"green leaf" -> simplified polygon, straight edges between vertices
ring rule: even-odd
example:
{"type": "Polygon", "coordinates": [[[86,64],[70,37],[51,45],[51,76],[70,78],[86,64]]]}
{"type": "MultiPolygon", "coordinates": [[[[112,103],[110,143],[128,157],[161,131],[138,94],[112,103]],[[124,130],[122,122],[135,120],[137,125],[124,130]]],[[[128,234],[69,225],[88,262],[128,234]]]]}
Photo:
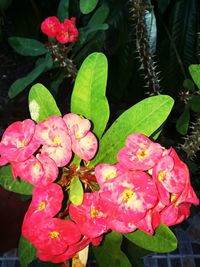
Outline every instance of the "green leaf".
{"type": "Polygon", "coordinates": [[[45,48],[44,44],[34,39],[25,38],[19,37],[11,37],[7,39],[12,48],[19,54],[25,56],[37,56],[42,55],[48,52],[49,51],[45,48]]]}
{"type": "Polygon", "coordinates": [[[183,87],[187,90],[191,91],[195,91],[195,87],[193,81],[190,79],[185,79],[183,82],[183,87]]]}
{"type": "Polygon", "coordinates": [[[69,0],[60,0],[60,1],[57,12],[57,16],[60,20],[62,22],[67,18],[69,18],[69,0]]]}
{"type": "Polygon", "coordinates": [[[70,183],[70,187],[69,198],[72,203],[76,205],[80,205],[82,203],[83,199],[83,189],[82,184],[78,176],[76,176],[72,178],[70,183]]]}
{"type": "Polygon", "coordinates": [[[57,116],[61,116],[60,110],[58,108],[55,100],[49,91],[46,87],[39,83],[38,83],[33,86],[32,87],[29,93],[29,109],[31,116],[31,117],[34,121],[39,122],[50,116],[56,115],[57,116]]]}
{"type": "Polygon", "coordinates": [[[189,66],[189,71],[191,76],[199,90],[200,90],[200,64],[193,64],[189,66]]]}
{"type": "Polygon", "coordinates": [[[85,26],[85,27],[79,29],[79,34],[78,43],[79,41],[78,47],[82,46],[85,42],[88,42],[91,38],[92,40],[92,38],[97,31],[102,30],[107,30],[108,28],[108,24],[104,23],[105,24],[95,25],[92,27],[85,26]]]}
{"type": "Polygon", "coordinates": [[[83,14],[87,14],[93,11],[97,5],[98,4],[98,0],[80,0],[80,9],[83,14]]]}
{"type": "Polygon", "coordinates": [[[26,239],[22,236],[21,235],[18,248],[19,258],[20,263],[22,267],[24,267],[28,265],[30,263],[35,259],[36,259],[36,255],[37,249],[26,239]]]}
{"type": "Polygon", "coordinates": [[[125,141],[128,135],[135,133],[140,133],[149,136],[153,134],[163,123],[167,118],[172,108],[174,102],[172,98],[166,95],[161,95],[157,96],[153,96],[143,100],[132,107],[123,113],[111,126],[104,135],[100,141],[99,150],[98,155],[90,162],[91,166],[94,166],[99,163],[115,163],[117,153],[121,148],[125,146],[125,141]]]}
{"type": "Polygon", "coordinates": [[[109,13],[109,9],[108,5],[104,3],[104,4],[101,5],[95,12],[89,21],[87,25],[87,27],[89,27],[94,28],[92,27],[96,26],[100,25],[104,23],[108,17],[109,13]]]}
{"type": "Polygon", "coordinates": [[[71,112],[79,114],[84,116],[92,121],[94,126],[93,131],[96,135],[100,138],[104,131],[108,121],[109,117],[109,105],[107,99],[105,95],[107,78],[107,60],[104,54],[100,53],[91,53],[84,61],[80,69],[76,78],[75,85],[72,93],[71,102],[71,112]]]}
{"type": "Polygon", "coordinates": [[[170,252],[176,249],[177,247],[177,240],[175,236],[171,230],[166,226],[162,223],[160,226],[156,228],[155,234],[151,236],[145,233],[140,230],[135,230],[137,231],[128,234],[124,234],[125,237],[130,241],[134,243],[138,246],[148,250],[161,253],[165,253],[170,252]]]}
{"type": "Polygon", "coordinates": [[[125,253],[132,265],[132,266],[137,267],[144,267],[143,261],[142,259],[143,257],[148,255],[151,254],[151,251],[146,250],[140,247],[139,247],[132,242],[125,238],[124,237],[122,244],[122,251],[125,253]]]}
{"type": "Polygon", "coordinates": [[[195,112],[200,112],[200,95],[193,95],[189,100],[189,107],[195,112]]]}
{"type": "Polygon", "coordinates": [[[130,267],[132,266],[125,254],[121,251],[122,236],[120,233],[114,232],[110,232],[112,233],[107,234],[104,239],[102,245],[101,245],[97,247],[93,247],[93,251],[99,267],[108,267],[106,266],[113,267],[130,267]]]}
{"type": "Polygon", "coordinates": [[[188,130],[190,118],[190,112],[188,108],[186,108],[182,114],[181,114],[176,123],[176,129],[180,134],[185,135],[186,135],[188,130]]]}
{"type": "Polygon", "coordinates": [[[9,90],[8,94],[10,98],[13,98],[23,91],[26,87],[30,84],[39,76],[45,71],[49,69],[53,66],[53,61],[50,55],[51,54],[47,54],[45,58],[41,59],[39,59],[36,63],[36,67],[28,74],[25,77],[17,79],[11,86],[9,89],[9,90]]]}
{"type": "Polygon", "coordinates": [[[14,180],[11,169],[11,165],[7,165],[3,167],[1,167],[0,172],[0,183],[2,187],[9,191],[10,191],[25,195],[32,195],[32,191],[34,187],[29,183],[25,181],[20,179],[16,179],[14,180]]]}

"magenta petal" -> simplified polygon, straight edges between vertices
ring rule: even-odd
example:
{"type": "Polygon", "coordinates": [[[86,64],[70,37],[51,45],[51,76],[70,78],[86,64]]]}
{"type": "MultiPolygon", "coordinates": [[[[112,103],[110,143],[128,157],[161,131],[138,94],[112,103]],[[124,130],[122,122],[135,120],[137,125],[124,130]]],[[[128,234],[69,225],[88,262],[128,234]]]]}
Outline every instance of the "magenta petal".
{"type": "Polygon", "coordinates": [[[100,164],[95,167],[95,176],[99,185],[102,189],[106,187],[109,184],[107,183],[112,183],[113,181],[117,176],[117,167],[115,165],[109,164],[100,164]]]}
{"type": "Polygon", "coordinates": [[[41,150],[41,154],[48,154],[49,157],[55,162],[58,167],[62,167],[69,163],[69,162],[71,159],[72,155],[71,146],[70,147],[66,146],[61,146],[57,147],[51,146],[43,146],[41,150]]]}
{"type": "MultiPolygon", "coordinates": [[[[51,262],[56,263],[61,263],[67,260],[68,259],[72,258],[75,254],[83,249],[87,246],[88,246],[91,240],[85,237],[83,237],[80,241],[74,244],[67,247],[66,248],[65,252],[58,255],[48,255],[50,254],[43,252],[45,251],[39,250],[37,252],[37,257],[43,261],[51,262]]],[[[99,238],[98,239],[99,241],[99,238]]]]}
{"type": "Polygon", "coordinates": [[[70,135],[73,135],[76,139],[83,138],[89,131],[91,127],[91,124],[89,120],[82,118],[79,115],[71,113],[67,113],[63,118],[66,124],[70,135]]]}
{"type": "Polygon", "coordinates": [[[144,218],[139,221],[136,223],[135,224],[139,229],[151,235],[154,234],[154,231],[156,227],[160,224],[160,216],[158,212],[155,212],[155,213],[150,210],[149,210],[144,218]]]}
{"type": "Polygon", "coordinates": [[[137,222],[145,216],[147,210],[155,206],[158,200],[158,193],[155,185],[150,176],[145,173],[141,171],[129,171],[118,177],[117,177],[109,188],[101,191],[101,205],[104,211],[110,216],[117,217],[121,221],[133,223],[137,222]]]}
{"type": "Polygon", "coordinates": [[[93,133],[92,132],[88,132],[86,136],[80,139],[75,139],[73,136],[72,143],[72,149],[76,155],[77,154],[81,159],[86,160],[91,160],[94,156],[96,153],[98,145],[97,140],[97,139],[93,133]]]}
{"type": "Polygon", "coordinates": [[[36,157],[32,156],[28,159],[25,161],[16,163],[12,162],[12,169],[14,177],[19,177],[24,180],[36,186],[44,186],[48,184],[53,182],[57,177],[58,173],[58,169],[54,161],[50,158],[48,156],[38,155],[38,160],[36,157]]]}
{"type": "Polygon", "coordinates": [[[9,163],[7,159],[4,157],[3,158],[0,154],[0,166],[3,166],[7,164],[8,163],[9,163]]]}
{"type": "Polygon", "coordinates": [[[131,170],[147,170],[153,167],[158,160],[159,160],[162,155],[163,151],[163,148],[157,143],[153,142],[148,138],[145,136],[141,134],[132,134],[127,137],[126,143],[126,147],[121,149],[118,153],[117,157],[120,164],[131,170]]]}
{"type": "Polygon", "coordinates": [[[23,180],[27,181],[34,185],[41,185],[41,181],[44,175],[44,170],[42,165],[36,157],[32,156],[30,158],[25,161],[21,162],[12,163],[12,169],[14,176],[15,177],[19,177],[23,180]]]}
{"type": "Polygon", "coordinates": [[[60,30],[61,24],[58,18],[54,16],[51,16],[47,18],[42,22],[41,27],[42,32],[51,38],[54,38],[56,35],[60,30]]]}
{"type": "Polygon", "coordinates": [[[171,193],[175,193],[176,194],[180,192],[184,189],[186,182],[189,178],[189,173],[186,165],[182,162],[180,160],[175,162],[173,158],[171,156],[167,155],[167,156],[162,157],[155,167],[154,165],[153,172],[153,176],[157,183],[161,183],[165,190],[171,193]]]}
{"type": "Polygon", "coordinates": [[[3,157],[10,162],[16,161],[14,162],[22,161],[26,160],[28,158],[39,148],[40,144],[39,142],[35,140],[34,136],[35,130],[35,124],[32,120],[28,119],[27,120],[14,122],[14,123],[9,126],[5,131],[2,137],[0,152],[1,156],[3,157]]]}
{"type": "Polygon", "coordinates": [[[74,244],[80,240],[81,236],[81,235],[76,225],[76,224],[71,221],[67,220],[63,220],[56,218],[45,218],[41,222],[36,221],[37,227],[34,231],[32,237],[30,241],[33,243],[36,248],[48,254],[57,255],[62,253],[66,251],[66,249],[69,245],[74,244]]]}
{"type": "Polygon", "coordinates": [[[176,224],[178,224],[187,219],[190,215],[190,210],[191,204],[189,203],[184,203],[179,206],[178,217],[175,223],[176,224]]]}
{"type": "Polygon", "coordinates": [[[178,217],[178,207],[175,206],[173,202],[172,204],[167,207],[161,211],[160,215],[161,217],[161,222],[167,225],[168,226],[170,226],[176,224],[176,221],[178,217]]]}
{"type": "Polygon", "coordinates": [[[61,117],[57,116],[52,116],[50,117],[49,117],[45,120],[39,123],[36,128],[36,136],[39,141],[43,144],[41,151],[42,154],[45,153],[49,155],[56,163],[58,167],[62,167],[69,163],[70,160],[72,155],[71,146],[71,140],[68,134],[68,130],[64,121],[61,117]]]}
{"type": "Polygon", "coordinates": [[[112,230],[120,233],[125,234],[135,231],[137,229],[136,225],[132,223],[128,223],[123,221],[121,221],[116,218],[110,217],[108,217],[107,220],[108,227],[112,230]]]}
{"type": "Polygon", "coordinates": [[[61,188],[58,184],[52,183],[42,187],[37,187],[33,189],[33,193],[32,200],[27,212],[30,215],[38,213],[42,213],[43,218],[44,217],[52,217],[56,215],[60,210],[62,206],[63,194],[63,192],[61,188]]]}
{"type": "Polygon", "coordinates": [[[37,139],[41,142],[41,144],[49,146],[53,146],[57,147],[58,146],[68,144],[66,145],[70,146],[70,140],[68,136],[68,130],[64,121],[61,117],[57,116],[51,116],[46,119],[40,122],[36,125],[36,130],[35,135],[37,139]]]}
{"type": "Polygon", "coordinates": [[[85,193],[84,196],[83,202],[81,205],[77,206],[73,204],[70,204],[69,210],[69,214],[73,221],[75,221],[79,228],[82,234],[89,238],[95,238],[99,236],[108,231],[108,228],[106,222],[106,215],[102,210],[100,205],[99,204],[99,192],[97,191],[93,193],[85,193]]]}

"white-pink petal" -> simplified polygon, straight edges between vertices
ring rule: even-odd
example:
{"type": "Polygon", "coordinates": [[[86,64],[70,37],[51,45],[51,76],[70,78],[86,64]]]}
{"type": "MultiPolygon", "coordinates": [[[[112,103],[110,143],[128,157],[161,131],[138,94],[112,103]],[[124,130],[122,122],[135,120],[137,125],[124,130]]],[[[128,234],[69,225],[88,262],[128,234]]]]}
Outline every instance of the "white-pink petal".
{"type": "Polygon", "coordinates": [[[72,148],[73,152],[81,158],[81,159],[86,160],[91,160],[94,156],[96,153],[98,145],[97,139],[93,133],[92,132],[88,132],[86,136],[80,139],[75,139],[77,138],[72,137],[72,148]]]}
{"type": "Polygon", "coordinates": [[[77,139],[83,138],[89,131],[91,127],[91,124],[89,120],[82,118],[79,115],[71,113],[67,113],[63,118],[66,124],[70,135],[72,135],[77,139]]]}

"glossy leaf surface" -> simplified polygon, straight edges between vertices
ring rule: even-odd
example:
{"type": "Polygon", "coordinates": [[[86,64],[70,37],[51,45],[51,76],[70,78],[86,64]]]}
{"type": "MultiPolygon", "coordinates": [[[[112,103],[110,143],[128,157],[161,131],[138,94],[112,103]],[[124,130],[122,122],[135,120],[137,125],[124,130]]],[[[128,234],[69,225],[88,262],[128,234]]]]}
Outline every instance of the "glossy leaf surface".
{"type": "Polygon", "coordinates": [[[32,195],[33,185],[23,180],[19,179],[14,180],[11,169],[11,165],[7,165],[3,167],[1,167],[0,172],[0,183],[2,187],[9,191],[25,195],[32,195]]]}
{"type": "Polygon", "coordinates": [[[100,53],[93,53],[86,58],[81,67],[76,78],[75,85],[72,93],[71,102],[71,112],[81,115],[92,121],[93,125],[93,132],[100,138],[104,131],[109,118],[109,107],[107,99],[105,95],[107,78],[107,60],[104,54],[100,53]]]}
{"type": "Polygon", "coordinates": [[[171,252],[177,248],[177,240],[175,236],[171,230],[166,226],[162,223],[156,230],[154,235],[149,235],[145,233],[140,230],[137,230],[134,232],[127,234],[124,235],[128,240],[134,243],[138,246],[143,248],[147,250],[153,251],[161,253],[171,252]]]}
{"type": "Polygon", "coordinates": [[[138,103],[123,113],[111,126],[104,135],[100,141],[99,151],[96,157],[91,161],[92,167],[99,163],[115,163],[117,159],[116,157],[117,153],[121,148],[125,146],[125,141],[128,135],[134,133],[140,133],[149,136],[153,134],[163,123],[167,118],[172,108],[174,102],[172,98],[166,95],[160,95],[147,98],[138,103]]]}
{"type": "Polygon", "coordinates": [[[32,86],[32,87],[29,93],[29,108],[31,116],[32,119],[37,122],[41,121],[46,118],[50,116],[55,115],[60,116],[61,114],[53,97],[49,91],[46,87],[39,83],[32,86]]]}

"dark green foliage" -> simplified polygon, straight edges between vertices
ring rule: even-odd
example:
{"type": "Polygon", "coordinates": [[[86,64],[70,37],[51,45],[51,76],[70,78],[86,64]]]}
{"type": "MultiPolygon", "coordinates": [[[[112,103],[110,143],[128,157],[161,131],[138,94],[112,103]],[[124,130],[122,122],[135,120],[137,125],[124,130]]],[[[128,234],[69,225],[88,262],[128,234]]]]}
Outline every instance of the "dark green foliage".
{"type": "Polygon", "coordinates": [[[196,51],[197,39],[198,28],[199,14],[200,9],[198,0],[182,0],[178,1],[171,1],[165,16],[160,16],[159,21],[160,25],[158,29],[158,58],[159,66],[162,72],[163,81],[162,82],[165,91],[177,97],[178,92],[180,89],[180,85],[184,79],[189,77],[187,69],[190,64],[197,63],[197,55],[196,51]]]}

